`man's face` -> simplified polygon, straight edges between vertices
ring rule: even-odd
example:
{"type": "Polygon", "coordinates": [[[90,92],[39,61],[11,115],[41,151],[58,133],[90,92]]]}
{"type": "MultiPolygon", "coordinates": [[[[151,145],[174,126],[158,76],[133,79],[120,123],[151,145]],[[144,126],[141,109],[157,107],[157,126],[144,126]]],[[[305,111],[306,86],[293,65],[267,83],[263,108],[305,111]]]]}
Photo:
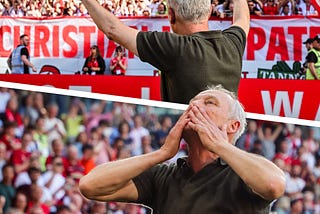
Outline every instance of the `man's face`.
{"type": "Polygon", "coordinates": [[[314,40],[312,43],[312,47],[318,50],[319,48],[319,44],[317,40],[314,40]]]}
{"type": "Polygon", "coordinates": [[[312,43],[306,43],[305,46],[307,50],[310,50],[312,47],[312,43]]]}
{"type": "Polygon", "coordinates": [[[29,45],[29,38],[30,37],[26,36],[24,37],[23,37],[21,41],[22,41],[22,45],[27,46],[29,45]]]}
{"type": "Polygon", "coordinates": [[[229,119],[229,114],[231,107],[232,98],[228,95],[221,91],[215,90],[208,90],[198,94],[197,96],[190,101],[191,104],[196,106],[205,110],[209,117],[217,126],[221,128],[223,124],[225,124],[229,119]]]}

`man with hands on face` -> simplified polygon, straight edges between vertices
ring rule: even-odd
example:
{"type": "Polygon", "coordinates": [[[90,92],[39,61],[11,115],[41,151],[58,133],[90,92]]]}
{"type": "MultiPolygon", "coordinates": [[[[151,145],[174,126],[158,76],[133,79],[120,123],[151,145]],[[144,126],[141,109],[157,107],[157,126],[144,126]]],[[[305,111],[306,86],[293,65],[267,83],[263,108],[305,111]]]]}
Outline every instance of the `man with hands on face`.
{"type": "Polygon", "coordinates": [[[237,148],[234,144],[245,128],[246,122],[245,113],[241,105],[233,94],[220,86],[216,86],[200,93],[191,100],[188,109],[184,112],[170,132],[163,146],[158,150],[150,153],[100,165],[95,168],[80,180],[80,190],[83,195],[90,199],[102,201],[123,201],[143,204],[153,209],[153,213],[186,213],[190,214],[207,213],[231,213],[244,214],[269,213],[269,204],[284,193],[285,179],[283,171],[268,160],[260,156],[246,152],[237,148]],[[181,137],[188,143],[188,157],[178,159],[176,163],[167,164],[163,163],[175,156],[178,151],[181,137]]]}

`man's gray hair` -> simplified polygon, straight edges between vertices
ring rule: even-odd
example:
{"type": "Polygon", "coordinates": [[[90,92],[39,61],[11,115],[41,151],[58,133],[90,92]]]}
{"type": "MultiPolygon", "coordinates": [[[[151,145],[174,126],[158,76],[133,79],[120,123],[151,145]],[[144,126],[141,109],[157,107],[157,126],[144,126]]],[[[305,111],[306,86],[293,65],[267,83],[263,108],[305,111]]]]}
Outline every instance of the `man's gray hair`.
{"type": "Polygon", "coordinates": [[[184,20],[192,22],[196,24],[199,23],[208,18],[211,12],[211,0],[167,0],[168,4],[168,6],[174,10],[176,15],[184,19],[184,20]]]}
{"type": "Polygon", "coordinates": [[[224,86],[221,85],[218,85],[214,86],[209,86],[207,89],[210,91],[220,91],[228,95],[232,98],[233,103],[231,105],[229,119],[234,119],[239,121],[240,122],[240,126],[238,131],[236,132],[234,138],[233,137],[233,142],[234,144],[241,135],[242,135],[245,130],[247,124],[246,117],[246,113],[245,113],[243,105],[240,103],[236,95],[232,92],[222,87],[224,86]]]}

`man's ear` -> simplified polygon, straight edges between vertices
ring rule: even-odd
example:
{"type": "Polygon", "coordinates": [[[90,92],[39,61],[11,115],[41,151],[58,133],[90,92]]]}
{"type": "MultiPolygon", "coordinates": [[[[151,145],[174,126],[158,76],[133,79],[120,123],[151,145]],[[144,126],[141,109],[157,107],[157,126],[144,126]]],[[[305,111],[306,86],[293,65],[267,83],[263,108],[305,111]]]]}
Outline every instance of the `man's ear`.
{"type": "Polygon", "coordinates": [[[171,8],[170,7],[168,12],[169,14],[169,18],[170,24],[175,24],[176,20],[175,13],[173,9],[171,8]]]}
{"type": "Polygon", "coordinates": [[[227,133],[229,134],[233,134],[237,132],[239,130],[240,126],[240,122],[237,120],[231,120],[228,125],[227,128],[227,133]]]}

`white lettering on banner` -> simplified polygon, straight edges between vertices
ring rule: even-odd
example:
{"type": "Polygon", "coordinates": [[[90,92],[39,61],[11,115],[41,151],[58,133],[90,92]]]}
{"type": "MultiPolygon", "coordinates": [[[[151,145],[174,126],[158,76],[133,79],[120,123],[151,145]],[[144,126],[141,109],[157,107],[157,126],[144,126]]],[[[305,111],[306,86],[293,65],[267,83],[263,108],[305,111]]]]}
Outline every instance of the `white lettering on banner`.
{"type": "Polygon", "coordinates": [[[270,91],[261,91],[262,98],[265,114],[280,116],[281,105],[282,106],[283,105],[284,114],[286,114],[283,116],[288,117],[299,118],[303,95],[303,92],[295,92],[294,95],[293,99],[292,110],[290,104],[289,95],[287,91],[277,91],[275,97],[274,101],[274,105],[272,108],[270,93],[270,91]]]}
{"type": "Polygon", "coordinates": [[[148,87],[142,87],[141,90],[141,98],[144,99],[150,99],[150,88],[148,87]]]}
{"type": "Polygon", "coordinates": [[[70,85],[69,88],[71,90],[76,90],[86,92],[92,92],[92,87],[90,86],[80,86],[70,85]]]}

